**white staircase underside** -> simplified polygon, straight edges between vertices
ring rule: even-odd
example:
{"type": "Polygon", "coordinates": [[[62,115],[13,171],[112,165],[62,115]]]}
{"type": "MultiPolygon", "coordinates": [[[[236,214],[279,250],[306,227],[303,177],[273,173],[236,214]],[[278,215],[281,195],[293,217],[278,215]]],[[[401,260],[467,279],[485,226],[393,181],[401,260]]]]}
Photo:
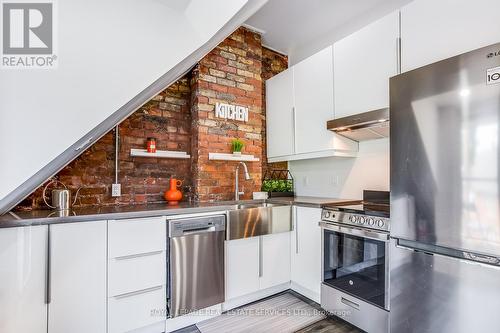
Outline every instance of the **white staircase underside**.
{"type": "Polygon", "coordinates": [[[69,0],[57,2],[58,44],[58,68],[50,70],[4,70],[0,75],[0,157],[0,214],[7,212],[35,189],[79,155],[87,148],[156,94],[174,82],[198,61],[261,7],[268,0],[125,0],[69,0]]]}

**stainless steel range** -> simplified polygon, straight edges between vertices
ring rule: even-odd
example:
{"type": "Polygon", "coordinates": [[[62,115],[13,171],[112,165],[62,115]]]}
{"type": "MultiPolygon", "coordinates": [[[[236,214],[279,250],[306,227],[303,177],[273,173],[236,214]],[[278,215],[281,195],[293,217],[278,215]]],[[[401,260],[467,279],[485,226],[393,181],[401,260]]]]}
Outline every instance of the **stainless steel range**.
{"type": "Polygon", "coordinates": [[[364,191],[363,198],[358,204],[342,206],[323,206],[321,225],[322,231],[322,269],[321,304],[324,309],[362,329],[371,333],[388,332],[389,328],[389,296],[388,291],[389,281],[388,277],[389,267],[388,255],[389,249],[389,192],[381,191],[364,191]]]}

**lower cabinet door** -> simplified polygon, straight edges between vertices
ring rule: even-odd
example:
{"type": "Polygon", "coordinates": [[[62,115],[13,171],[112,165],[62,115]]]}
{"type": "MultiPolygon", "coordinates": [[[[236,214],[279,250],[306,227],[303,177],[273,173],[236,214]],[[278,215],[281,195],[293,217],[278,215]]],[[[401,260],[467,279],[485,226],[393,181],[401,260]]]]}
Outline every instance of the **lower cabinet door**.
{"type": "MultiPolygon", "coordinates": [[[[122,333],[131,331],[151,325],[160,321],[166,321],[166,290],[165,285],[161,285],[142,290],[114,296],[108,298],[108,333],[122,333]]],[[[160,333],[160,331],[151,333],[160,333]]]]}
{"type": "Polygon", "coordinates": [[[231,299],[258,291],[260,283],[259,280],[259,236],[250,238],[226,241],[226,300],[231,299]]]}
{"type": "Polygon", "coordinates": [[[290,281],[290,231],[281,233],[266,235],[261,237],[261,246],[260,251],[261,255],[260,272],[260,288],[263,289],[275,286],[290,281]]]}
{"type": "Polygon", "coordinates": [[[320,288],[322,279],[321,268],[321,229],[318,224],[321,219],[321,208],[299,207],[295,207],[294,222],[294,228],[291,239],[291,274],[292,288],[307,297],[317,302],[320,302],[320,288]]]}
{"type": "Polygon", "coordinates": [[[50,300],[48,312],[48,333],[106,333],[106,273],[107,257],[106,253],[107,233],[106,221],[88,222],[50,225],[49,235],[50,263],[49,267],[50,271],[50,300]]]}
{"type": "Polygon", "coordinates": [[[47,226],[35,226],[31,227],[17,227],[0,229],[0,333],[47,333],[47,326],[46,284],[47,280],[46,270],[47,260],[47,226]]]}

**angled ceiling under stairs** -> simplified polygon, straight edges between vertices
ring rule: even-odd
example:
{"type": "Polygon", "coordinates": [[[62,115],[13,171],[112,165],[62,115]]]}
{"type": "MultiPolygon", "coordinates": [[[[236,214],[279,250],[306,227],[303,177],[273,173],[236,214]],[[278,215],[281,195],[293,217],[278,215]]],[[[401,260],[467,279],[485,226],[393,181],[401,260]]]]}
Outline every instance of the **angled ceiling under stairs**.
{"type": "Polygon", "coordinates": [[[0,162],[0,214],[6,213],[49,178],[78,156],[101,137],[160,91],[174,82],[206,54],[261,7],[268,0],[151,0],[133,1],[111,0],[106,1],[90,0],[57,1],[56,32],[58,47],[58,68],[48,70],[4,70],[0,76],[0,162]]]}

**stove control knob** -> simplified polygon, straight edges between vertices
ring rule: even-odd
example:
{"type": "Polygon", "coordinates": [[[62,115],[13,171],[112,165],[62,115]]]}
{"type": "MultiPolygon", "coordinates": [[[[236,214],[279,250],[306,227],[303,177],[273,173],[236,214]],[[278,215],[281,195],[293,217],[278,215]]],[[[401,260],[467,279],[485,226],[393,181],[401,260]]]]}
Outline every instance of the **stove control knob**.
{"type": "Polygon", "coordinates": [[[369,226],[373,226],[375,224],[375,220],[373,218],[369,217],[368,219],[367,217],[367,223],[369,226]]]}
{"type": "Polygon", "coordinates": [[[376,221],[377,225],[379,228],[383,228],[385,226],[385,222],[382,220],[380,219],[376,221]]]}
{"type": "Polygon", "coordinates": [[[360,217],[359,220],[359,224],[365,224],[365,217],[360,217]]]}
{"type": "Polygon", "coordinates": [[[323,217],[327,219],[330,218],[331,214],[331,212],[329,211],[325,211],[323,215],[325,216],[323,217]]]}
{"type": "Polygon", "coordinates": [[[353,223],[356,223],[357,217],[355,215],[351,215],[349,218],[349,221],[353,223]]]}

